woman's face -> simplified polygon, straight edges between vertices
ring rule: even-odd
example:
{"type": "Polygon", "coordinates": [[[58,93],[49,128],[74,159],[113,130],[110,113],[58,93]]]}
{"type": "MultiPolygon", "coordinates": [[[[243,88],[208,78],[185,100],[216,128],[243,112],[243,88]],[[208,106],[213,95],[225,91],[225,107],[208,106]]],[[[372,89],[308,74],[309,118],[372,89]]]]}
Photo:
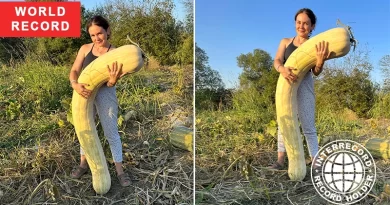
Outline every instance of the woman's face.
{"type": "Polygon", "coordinates": [[[306,13],[301,13],[297,15],[295,26],[296,26],[296,31],[298,35],[298,36],[306,38],[314,28],[314,25],[311,24],[311,20],[310,19],[306,13]]]}
{"type": "Polygon", "coordinates": [[[89,27],[88,31],[90,35],[92,41],[95,45],[103,47],[108,42],[107,38],[108,36],[107,31],[103,28],[99,26],[93,24],[93,25],[89,27]]]}

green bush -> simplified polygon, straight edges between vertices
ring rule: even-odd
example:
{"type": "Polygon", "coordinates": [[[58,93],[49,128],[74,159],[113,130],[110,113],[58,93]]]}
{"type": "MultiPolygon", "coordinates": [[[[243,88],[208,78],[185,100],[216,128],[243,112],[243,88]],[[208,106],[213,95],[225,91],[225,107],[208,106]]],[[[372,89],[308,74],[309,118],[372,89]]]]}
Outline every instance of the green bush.
{"type": "Polygon", "coordinates": [[[3,68],[0,75],[5,76],[0,86],[2,87],[0,95],[3,96],[1,102],[6,108],[6,113],[1,113],[6,115],[8,120],[18,119],[20,117],[30,117],[37,113],[43,113],[48,114],[62,110],[61,104],[61,100],[70,97],[72,92],[68,78],[70,68],[62,66],[52,66],[50,63],[37,61],[32,61],[22,64],[18,64],[13,68],[3,68]]]}
{"type": "Polygon", "coordinates": [[[355,112],[360,117],[368,117],[369,111],[374,104],[375,94],[379,87],[371,81],[367,72],[357,69],[353,69],[352,72],[345,72],[344,70],[332,69],[326,68],[327,70],[320,79],[315,82],[316,102],[317,109],[328,108],[332,108],[333,111],[342,111],[345,107],[355,112]]]}
{"type": "Polygon", "coordinates": [[[387,93],[381,93],[377,94],[376,99],[375,97],[375,102],[372,108],[369,113],[370,113],[371,116],[375,118],[385,118],[389,119],[390,117],[390,111],[389,113],[390,107],[390,94],[389,92],[387,93]]]}

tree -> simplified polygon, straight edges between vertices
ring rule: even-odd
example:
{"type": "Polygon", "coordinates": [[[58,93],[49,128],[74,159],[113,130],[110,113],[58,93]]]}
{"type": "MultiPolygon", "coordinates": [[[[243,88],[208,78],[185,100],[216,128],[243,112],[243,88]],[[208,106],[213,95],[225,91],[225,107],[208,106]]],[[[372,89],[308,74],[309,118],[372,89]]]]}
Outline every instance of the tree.
{"type": "Polygon", "coordinates": [[[68,65],[72,64],[76,56],[78,50],[83,44],[90,43],[90,36],[86,30],[86,26],[87,22],[93,15],[102,14],[102,8],[97,8],[93,10],[88,10],[83,6],[81,6],[81,36],[77,38],[20,38],[16,46],[15,42],[12,47],[14,52],[12,53],[13,57],[20,52],[23,58],[18,58],[21,60],[31,59],[32,60],[37,60],[37,59],[45,61],[50,62],[54,65],[68,65]],[[19,48],[23,48],[21,52],[19,48]]]}
{"type": "Polygon", "coordinates": [[[184,23],[184,27],[183,31],[180,32],[181,34],[180,38],[181,42],[179,46],[178,45],[178,50],[176,54],[176,61],[180,64],[185,65],[189,64],[193,64],[193,54],[194,56],[193,49],[193,1],[191,0],[183,0],[182,3],[183,3],[186,10],[186,18],[184,23]]]}
{"type": "Polygon", "coordinates": [[[181,36],[181,42],[182,42],[178,47],[178,49],[176,53],[176,63],[183,65],[193,64],[193,34],[183,33],[181,36]]]}
{"type": "Polygon", "coordinates": [[[181,26],[173,16],[174,4],[172,0],[146,0],[141,2],[120,0],[114,0],[107,3],[104,7],[108,19],[110,20],[112,32],[112,43],[118,46],[130,43],[126,39],[127,35],[143,49],[149,56],[154,56],[163,65],[171,65],[175,64],[176,53],[181,42],[180,36],[181,26]]]}
{"type": "Polygon", "coordinates": [[[383,75],[384,79],[382,90],[386,93],[390,92],[390,55],[384,55],[380,60],[379,64],[382,72],[382,77],[383,75]]]}
{"type": "MultiPolygon", "coordinates": [[[[193,63],[193,34],[185,31],[191,29],[185,27],[182,22],[176,20],[173,16],[173,10],[175,6],[172,0],[146,0],[142,1],[124,0],[107,1],[104,5],[91,10],[86,10],[82,5],[81,12],[82,17],[81,28],[81,38],[26,38],[22,40],[23,46],[28,52],[12,53],[7,52],[13,50],[8,48],[16,48],[16,41],[5,40],[1,41],[4,49],[0,54],[1,62],[7,62],[10,58],[26,53],[29,59],[39,59],[50,62],[54,64],[69,64],[73,62],[79,48],[86,43],[90,43],[90,37],[86,28],[87,21],[94,15],[102,15],[109,21],[112,34],[110,37],[110,42],[117,47],[131,43],[126,40],[127,35],[144,50],[149,56],[153,56],[163,65],[172,65],[176,64],[187,65],[193,63]]],[[[187,19],[192,18],[191,14],[187,13],[187,19]]],[[[188,1],[188,6],[191,6],[188,1]]]]}
{"type": "Polygon", "coordinates": [[[211,68],[208,63],[208,57],[205,51],[196,45],[195,46],[195,88],[196,92],[195,95],[196,99],[195,102],[195,106],[197,110],[214,110],[219,108],[224,94],[224,85],[220,76],[218,72],[212,69],[211,68]]]}
{"type": "Polygon", "coordinates": [[[194,23],[193,25],[194,19],[194,15],[193,17],[194,11],[194,1],[192,0],[182,0],[182,4],[183,3],[186,10],[186,15],[185,24],[186,32],[191,34],[193,33],[194,23]]]}
{"type": "Polygon", "coordinates": [[[242,54],[237,57],[237,63],[239,67],[243,69],[243,71],[239,77],[240,83],[240,87],[236,94],[235,94],[233,98],[234,106],[236,109],[247,110],[253,110],[262,111],[269,110],[266,112],[274,112],[274,99],[278,74],[277,72],[273,70],[273,60],[270,55],[270,54],[263,50],[259,49],[254,49],[253,53],[242,54]]]}
{"type": "Polygon", "coordinates": [[[195,87],[196,91],[207,89],[212,90],[216,90],[220,89],[224,87],[224,85],[220,76],[218,72],[212,69],[211,68],[208,64],[208,57],[205,51],[196,45],[195,56],[196,57],[195,62],[195,70],[196,68],[195,77],[195,87]]]}
{"type": "Polygon", "coordinates": [[[0,63],[4,64],[8,64],[12,61],[17,60],[24,59],[24,58],[26,54],[26,49],[23,43],[23,38],[0,38],[0,63]]]}
{"type": "Polygon", "coordinates": [[[384,79],[382,87],[380,92],[378,92],[376,97],[375,99],[375,103],[373,107],[370,111],[370,114],[374,117],[381,117],[390,118],[390,112],[387,111],[390,110],[390,55],[385,55],[380,59],[379,64],[380,68],[382,72],[382,75],[384,79]]]}
{"type": "Polygon", "coordinates": [[[377,88],[374,83],[370,81],[368,73],[365,72],[358,69],[353,70],[351,73],[346,73],[345,71],[337,69],[330,69],[328,68],[329,71],[327,75],[323,77],[322,81],[317,83],[317,87],[316,91],[317,97],[317,107],[328,107],[334,110],[341,110],[345,108],[352,110],[362,117],[367,116],[368,112],[372,107],[374,103],[375,95],[377,88]],[[332,74],[330,74],[331,70],[332,70],[332,74]]]}
{"type": "Polygon", "coordinates": [[[362,48],[340,59],[330,61],[324,69],[322,73],[315,83],[317,100],[316,101],[316,105],[318,109],[325,108],[330,108],[335,111],[337,110],[341,111],[342,109],[347,108],[353,111],[361,117],[366,117],[369,115],[369,111],[373,106],[375,102],[375,94],[378,89],[378,85],[374,84],[370,79],[369,75],[373,67],[369,60],[369,50],[362,48]]]}
{"type": "Polygon", "coordinates": [[[78,49],[84,44],[90,43],[91,39],[86,27],[89,20],[91,18],[95,15],[100,15],[104,16],[103,7],[97,7],[91,10],[86,9],[82,4],[81,9],[81,33],[80,37],[76,38],[38,38],[38,52],[41,56],[48,55],[48,61],[50,61],[54,64],[72,64],[76,56],[78,49]]]}
{"type": "Polygon", "coordinates": [[[237,61],[238,67],[242,68],[243,70],[242,74],[240,76],[240,86],[246,87],[250,86],[254,86],[256,87],[258,86],[263,87],[258,81],[265,75],[272,70],[273,61],[270,55],[265,51],[258,49],[254,49],[253,53],[241,54],[241,55],[237,57],[237,61]]]}

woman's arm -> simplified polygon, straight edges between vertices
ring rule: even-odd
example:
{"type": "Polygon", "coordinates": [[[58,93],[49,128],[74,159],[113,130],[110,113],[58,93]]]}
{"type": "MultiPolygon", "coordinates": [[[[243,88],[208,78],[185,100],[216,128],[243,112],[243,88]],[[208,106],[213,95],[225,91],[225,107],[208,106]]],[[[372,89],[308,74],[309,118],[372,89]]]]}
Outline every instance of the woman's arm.
{"type": "Polygon", "coordinates": [[[78,52],[75,60],[73,64],[70,72],[69,79],[73,87],[73,83],[77,82],[78,77],[81,70],[83,61],[85,57],[84,55],[85,55],[83,51],[84,50],[83,47],[81,47],[78,52]]]}
{"type": "Polygon", "coordinates": [[[318,44],[316,44],[316,58],[317,58],[316,62],[316,66],[313,68],[312,69],[313,74],[316,76],[317,76],[322,72],[325,60],[329,58],[330,54],[330,53],[328,50],[328,42],[323,41],[318,44]]]}
{"type": "Polygon", "coordinates": [[[88,85],[86,84],[78,83],[77,79],[78,79],[80,73],[82,68],[82,64],[84,60],[85,56],[85,50],[87,49],[87,45],[83,45],[79,50],[76,58],[73,64],[69,75],[69,79],[72,87],[75,91],[85,98],[88,98],[91,93],[92,92],[84,87],[88,85]]]}
{"type": "Polygon", "coordinates": [[[284,67],[283,63],[284,55],[286,48],[287,43],[291,40],[287,38],[283,38],[285,39],[282,39],[279,45],[276,55],[274,59],[274,66],[277,71],[282,74],[283,77],[291,83],[295,81],[297,78],[297,76],[291,71],[295,69],[294,68],[288,67],[284,67]]]}
{"type": "Polygon", "coordinates": [[[312,69],[313,74],[316,76],[317,76],[322,72],[323,68],[323,64],[318,64],[317,62],[316,66],[312,69]]]}
{"type": "Polygon", "coordinates": [[[107,67],[110,77],[108,83],[107,81],[107,86],[110,87],[115,86],[115,85],[121,76],[122,78],[122,68],[123,64],[118,65],[117,61],[114,61],[111,68],[111,70],[109,65],[107,65],[107,67]]]}
{"type": "MultiPolygon", "coordinates": [[[[120,64],[118,67],[118,63],[116,61],[112,63],[112,67],[109,66],[111,65],[107,65],[107,67],[109,74],[109,79],[107,83],[106,82],[107,87],[111,87],[115,86],[117,82],[124,74],[123,72],[122,74],[122,68],[123,64],[120,64]]],[[[112,45],[109,51],[116,49],[116,47],[112,45]]]]}

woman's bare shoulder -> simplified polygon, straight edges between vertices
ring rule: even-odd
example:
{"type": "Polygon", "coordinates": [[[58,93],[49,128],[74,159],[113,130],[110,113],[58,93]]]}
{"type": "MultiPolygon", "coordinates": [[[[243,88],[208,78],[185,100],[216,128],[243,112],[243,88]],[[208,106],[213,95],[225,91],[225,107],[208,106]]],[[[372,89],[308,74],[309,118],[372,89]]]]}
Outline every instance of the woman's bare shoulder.
{"type": "Polygon", "coordinates": [[[79,51],[83,53],[84,53],[84,55],[85,57],[92,48],[93,44],[94,43],[88,43],[90,44],[86,44],[82,45],[79,51]]]}
{"type": "Polygon", "coordinates": [[[293,38],[283,38],[280,43],[280,47],[282,47],[287,48],[287,47],[293,40],[293,38]]]}
{"type": "Polygon", "coordinates": [[[286,45],[290,43],[293,39],[294,38],[283,38],[281,41],[282,43],[286,45]]]}

